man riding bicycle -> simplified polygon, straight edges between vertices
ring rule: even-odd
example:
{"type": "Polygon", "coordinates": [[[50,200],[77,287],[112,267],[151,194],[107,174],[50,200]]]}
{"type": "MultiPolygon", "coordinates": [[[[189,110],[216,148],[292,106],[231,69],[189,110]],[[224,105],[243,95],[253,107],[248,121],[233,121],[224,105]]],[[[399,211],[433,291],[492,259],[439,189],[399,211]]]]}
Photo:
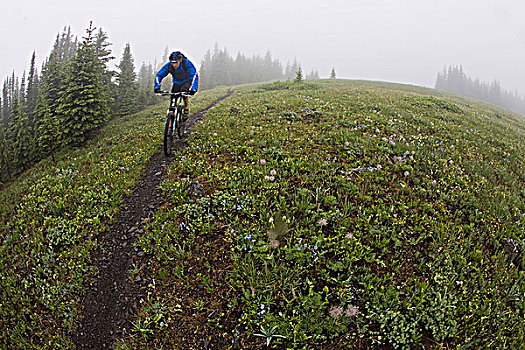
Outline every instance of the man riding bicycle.
{"type": "MultiPolygon", "coordinates": [[[[198,89],[198,74],[193,63],[188,59],[179,51],[175,51],[170,54],[169,58],[169,62],[164,65],[158,72],[155,79],[154,92],[157,93],[161,91],[161,81],[169,74],[171,74],[173,78],[173,85],[171,91],[172,93],[181,92],[187,92],[192,95],[196,93],[198,89]]],[[[187,120],[189,113],[189,97],[184,98],[184,109],[183,116],[184,120],[187,120]]]]}

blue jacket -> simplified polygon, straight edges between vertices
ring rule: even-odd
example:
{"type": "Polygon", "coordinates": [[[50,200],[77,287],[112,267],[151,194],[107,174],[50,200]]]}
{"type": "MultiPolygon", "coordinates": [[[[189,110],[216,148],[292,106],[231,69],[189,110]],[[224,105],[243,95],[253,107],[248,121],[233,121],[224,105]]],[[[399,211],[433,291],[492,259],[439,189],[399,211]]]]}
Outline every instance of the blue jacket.
{"type": "Polygon", "coordinates": [[[180,85],[188,81],[191,81],[191,85],[190,90],[197,91],[198,89],[198,82],[199,78],[195,67],[191,61],[184,57],[178,69],[174,69],[170,62],[166,63],[158,72],[155,78],[154,88],[161,88],[161,82],[168,74],[172,74],[173,80],[173,84],[180,85]]]}

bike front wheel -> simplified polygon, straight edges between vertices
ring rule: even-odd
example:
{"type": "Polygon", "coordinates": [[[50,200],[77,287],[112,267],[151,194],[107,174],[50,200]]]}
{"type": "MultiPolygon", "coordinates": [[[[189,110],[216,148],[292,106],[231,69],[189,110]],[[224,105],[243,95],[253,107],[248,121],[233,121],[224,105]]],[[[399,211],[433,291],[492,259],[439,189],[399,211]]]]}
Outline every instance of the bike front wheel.
{"type": "Polygon", "coordinates": [[[173,143],[173,126],[174,120],[173,116],[168,114],[166,118],[164,132],[164,153],[167,157],[171,154],[173,143]]]}
{"type": "Polygon", "coordinates": [[[182,137],[184,133],[184,124],[181,111],[180,108],[177,112],[176,119],[175,117],[176,122],[175,129],[177,133],[179,139],[182,139],[182,137]]]}

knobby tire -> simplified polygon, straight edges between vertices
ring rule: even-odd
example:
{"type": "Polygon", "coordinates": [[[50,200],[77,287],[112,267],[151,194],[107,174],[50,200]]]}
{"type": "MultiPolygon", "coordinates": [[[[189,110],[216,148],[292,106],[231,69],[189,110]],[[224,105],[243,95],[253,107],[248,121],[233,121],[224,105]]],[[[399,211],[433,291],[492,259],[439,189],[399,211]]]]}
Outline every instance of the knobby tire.
{"type": "Polygon", "coordinates": [[[172,123],[175,122],[173,116],[167,115],[165,124],[164,135],[164,154],[168,157],[171,153],[173,142],[173,130],[172,123]]]}
{"type": "Polygon", "coordinates": [[[183,133],[184,124],[182,120],[182,113],[180,109],[177,111],[176,122],[176,129],[179,139],[182,139],[183,133]]]}

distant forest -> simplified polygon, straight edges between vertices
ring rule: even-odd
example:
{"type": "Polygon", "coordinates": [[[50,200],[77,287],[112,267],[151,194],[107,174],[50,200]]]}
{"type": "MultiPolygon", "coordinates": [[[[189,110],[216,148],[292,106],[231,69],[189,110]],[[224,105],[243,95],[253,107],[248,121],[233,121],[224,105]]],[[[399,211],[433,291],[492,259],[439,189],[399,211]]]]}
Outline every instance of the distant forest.
{"type": "Polygon", "coordinates": [[[267,81],[278,80],[295,80],[299,75],[304,79],[310,80],[319,79],[319,75],[317,71],[313,70],[304,76],[300,65],[295,59],[292,64],[288,63],[285,68],[277,59],[273,59],[269,50],[263,57],[259,55],[255,55],[249,58],[240,53],[234,58],[228,53],[227,49],[219,49],[217,44],[213,51],[208,50],[201,62],[200,71],[200,84],[202,89],[209,89],[220,85],[229,86],[267,81]]]}
{"type": "Polygon", "coordinates": [[[444,68],[443,72],[438,73],[435,88],[439,90],[457,93],[462,95],[476,98],[502,107],[525,116],[525,99],[516,92],[512,93],[503,89],[498,81],[487,83],[482,82],[478,79],[473,79],[467,76],[464,72],[462,66],[452,66],[444,68]]]}
{"type": "MultiPolygon", "coordinates": [[[[29,71],[18,78],[14,73],[4,80],[0,103],[0,181],[27,169],[44,157],[50,156],[54,159],[55,152],[65,147],[80,145],[95,131],[112,118],[137,112],[162,100],[153,94],[153,79],[161,64],[167,63],[168,49],[164,54],[164,60],[160,65],[143,62],[137,74],[129,43],[125,48],[115,71],[109,64],[116,59],[111,50],[108,35],[101,29],[96,30],[91,24],[80,41],[67,26],[56,38],[50,54],[45,59],[39,73],[36,63],[36,53],[32,55],[29,71]]],[[[318,79],[318,74],[315,70],[303,77],[301,68],[297,61],[285,67],[268,52],[262,58],[259,54],[249,58],[240,53],[233,59],[226,49],[219,49],[217,44],[213,51],[209,50],[201,62],[200,75],[200,91],[215,87],[276,80],[318,79]]],[[[169,90],[171,78],[167,77],[162,83],[169,90]]]]}

